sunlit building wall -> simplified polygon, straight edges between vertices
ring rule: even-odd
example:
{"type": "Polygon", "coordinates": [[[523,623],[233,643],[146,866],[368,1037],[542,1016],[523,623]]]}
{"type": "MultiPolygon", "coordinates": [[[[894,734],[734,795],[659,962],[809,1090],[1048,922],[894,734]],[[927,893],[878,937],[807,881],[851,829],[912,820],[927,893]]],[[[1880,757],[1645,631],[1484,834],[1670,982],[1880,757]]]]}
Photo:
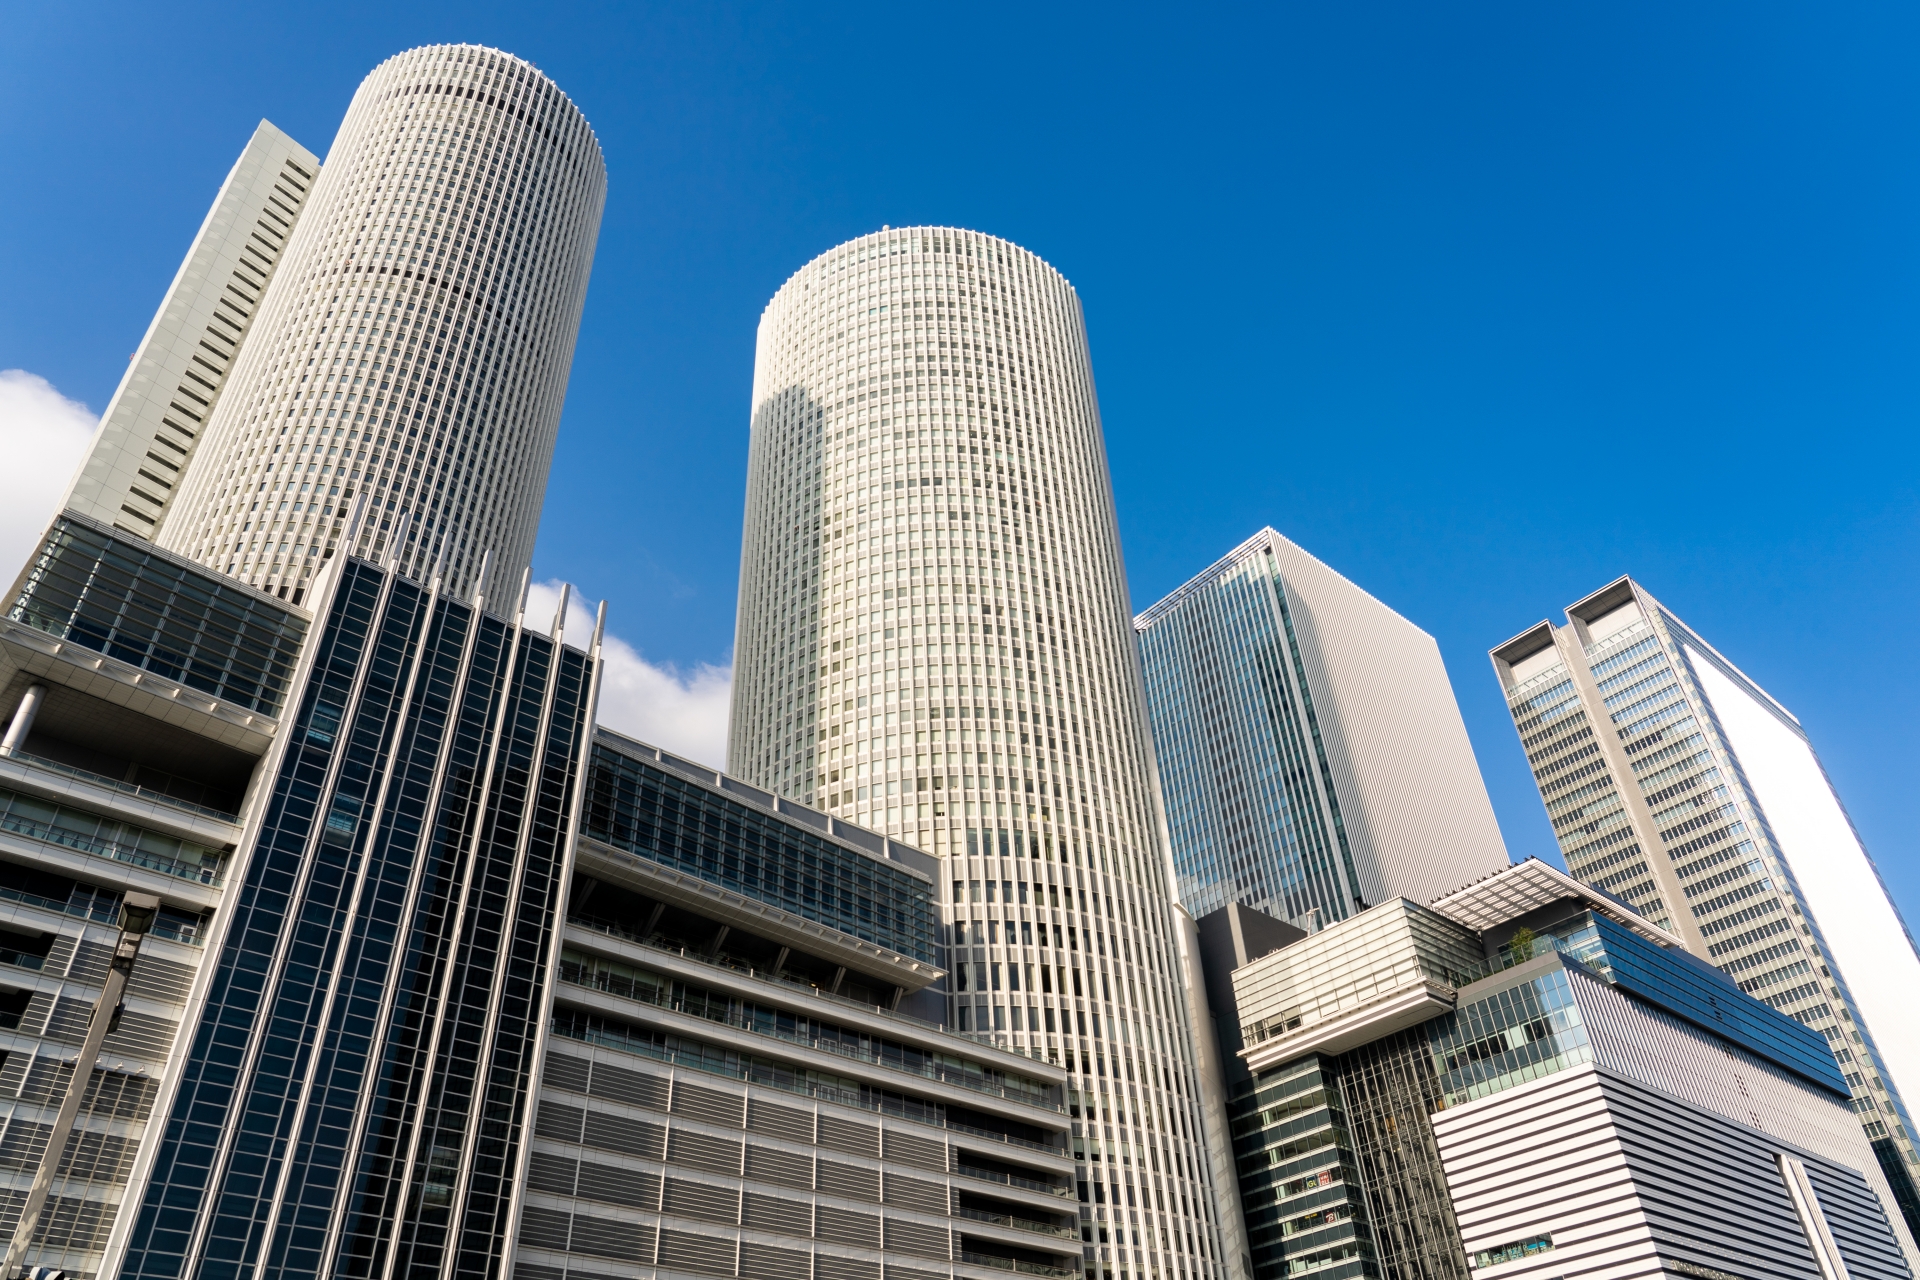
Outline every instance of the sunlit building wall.
{"type": "Polygon", "coordinates": [[[937,854],[957,1027],[1068,1070],[1088,1274],[1184,1279],[1240,1271],[1233,1198],[1231,1169],[1209,1170],[1175,948],[1173,895],[1158,837],[1144,711],[1113,503],[1080,301],[1068,281],[1046,262],[1008,241],[951,227],[886,229],[836,247],[796,271],[766,307],[758,332],[729,753],[731,774],[937,854]]]}
{"type": "Polygon", "coordinates": [[[1542,622],[1491,653],[1568,868],[1580,879],[1612,893],[1684,939],[1690,949],[1734,978],[1743,990],[1825,1035],[1852,1089],[1852,1100],[1911,1227],[1920,1234],[1920,1159],[1905,1098],[1920,1092],[1920,1020],[1914,1017],[1914,992],[1920,991],[1920,954],[1796,718],[1630,578],[1624,578],[1568,608],[1566,626],[1542,622]]]}

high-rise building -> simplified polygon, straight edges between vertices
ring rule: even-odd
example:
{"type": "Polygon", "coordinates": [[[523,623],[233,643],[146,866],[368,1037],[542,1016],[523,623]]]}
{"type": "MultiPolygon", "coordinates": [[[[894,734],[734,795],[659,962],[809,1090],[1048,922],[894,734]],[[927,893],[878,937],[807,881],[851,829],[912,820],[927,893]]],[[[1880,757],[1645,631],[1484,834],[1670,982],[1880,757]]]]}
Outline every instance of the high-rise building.
{"type": "Polygon", "coordinates": [[[1230,1104],[1257,1277],[1327,1276],[1466,1278],[1484,1271],[1532,1280],[1564,1276],[1908,1276],[1920,1260],[1877,1159],[1850,1112],[1848,1086],[1819,1033],[1747,996],[1662,927],[1537,860],[1528,860],[1424,906],[1402,899],[1380,904],[1312,935],[1300,935],[1231,972],[1247,1079],[1230,1104]]]}
{"type": "Polygon", "coordinates": [[[1397,896],[1425,901],[1506,867],[1509,860],[1434,638],[1268,527],[1135,619],[1156,761],[1181,903],[1198,918],[1237,902],[1308,929],[1397,896]]]}
{"type": "Polygon", "coordinates": [[[1565,627],[1544,621],[1492,651],[1492,659],[1567,865],[1575,876],[1632,903],[1753,995],[1824,1035],[1851,1088],[1852,1101],[1910,1226],[1920,1234],[1920,1161],[1904,1096],[1920,1094],[1920,1022],[1914,1018],[1914,992],[1920,989],[1920,955],[1799,723],[1788,711],[1630,578],[1623,578],[1569,607],[1565,627]]]}
{"type": "Polygon", "coordinates": [[[190,463],[202,447],[214,412],[311,193],[320,166],[316,156],[268,122],[262,121],[227,177],[105,411],[89,448],[60,507],[112,525],[140,537],[152,539],[172,512],[190,463]]]}
{"type": "Polygon", "coordinates": [[[1209,1172],[1178,962],[1173,899],[1157,830],[1145,717],[1112,498],[1080,304],[1069,282],[1038,257],[1001,239],[950,227],[889,228],[837,247],[798,270],[767,306],[758,333],[729,757],[731,772],[787,797],[808,800],[937,854],[958,1027],[1068,1071],[1089,1278],[1243,1274],[1243,1250],[1220,1239],[1238,1222],[1228,1169],[1209,1172]]]}
{"type": "Polygon", "coordinates": [[[339,551],[383,557],[398,534],[403,569],[420,578],[439,562],[451,593],[468,595],[489,552],[498,581],[514,582],[530,562],[605,196],[605,165],[590,126],[562,90],[519,58],[473,45],[417,48],[390,58],[362,81],[207,421],[198,452],[158,536],[162,546],[298,603],[324,560],[339,551]],[[356,494],[371,504],[355,547],[340,547],[343,521],[356,494]]]}

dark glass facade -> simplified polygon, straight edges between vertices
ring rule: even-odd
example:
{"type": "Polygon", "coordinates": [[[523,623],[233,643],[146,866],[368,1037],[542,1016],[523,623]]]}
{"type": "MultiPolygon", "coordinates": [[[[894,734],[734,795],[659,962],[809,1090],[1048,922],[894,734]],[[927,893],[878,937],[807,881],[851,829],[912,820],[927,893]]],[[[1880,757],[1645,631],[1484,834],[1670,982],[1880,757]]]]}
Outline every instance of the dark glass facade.
{"type": "Polygon", "coordinates": [[[1354,1160],[1360,1175],[1377,1274],[1390,1280],[1464,1280],[1468,1273],[1460,1236],[1429,1118],[1441,1105],[1441,1094],[1426,1027],[1415,1027],[1354,1050],[1336,1059],[1339,1093],[1344,1104],[1354,1160]]]}
{"type": "Polygon", "coordinates": [[[323,621],[277,761],[259,835],[241,854],[204,1001],[189,1013],[179,1083],[159,1108],[163,1126],[118,1274],[168,1280],[331,1276],[495,1280],[508,1238],[540,1017],[550,979],[567,840],[592,703],[590,659],[363,562],[347,561],[322,603],[323,621]]]}
{"type": "Polygon", "coordinates": [[[651,762],[618,752],[602,742],[595,743],[581,828],[587,836],[919,961],[937,964],[933,882],[680,777],[651,762]]]}
{"type": "Polygon", "coordinates": [[[58,518],[28,568],[22,589],[8,611],[11,619],[271,717],[280,713],[308,627],[306,620],[263,595],[68,513],[58,518]]]}

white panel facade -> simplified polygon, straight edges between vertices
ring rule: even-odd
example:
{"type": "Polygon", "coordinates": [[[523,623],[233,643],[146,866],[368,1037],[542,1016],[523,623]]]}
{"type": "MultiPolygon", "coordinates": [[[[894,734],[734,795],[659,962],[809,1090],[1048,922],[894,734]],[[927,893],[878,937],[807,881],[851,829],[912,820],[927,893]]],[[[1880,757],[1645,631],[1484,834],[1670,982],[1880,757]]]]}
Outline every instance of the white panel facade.
{"type": "Polygon", "coordinates": [[[1486,1280],[1539,1280],[1576,1275],[1604,1280],[1675,1275],[1818,1278],[1820,1273],[1775,1158],[1784,1149],[1804,1162],[1853,1277],[1892,1280],[1910,1273],[1865,1182],[1856,1171],[1597,1065],[1586,1064],[1435,1114],[1433,1128],[1468,1256],[1549,1237],[1553,1246],[1476,1272],[1486,1280]]]}
{"type": "Polygon", "coordinates": [[[1208,1177],[1163,851],[1158,840],[1140,683],[1131,637],[1123,564],[1079,298],[1058,271],[1016,244],[967,230],[922,227],[884,230],[837,247],[798,270],[766,307],[757,343],[729,752],[732,774],[939,854],[959,1027],[1070,1070],[1069,1101],[1086,1120],[1080,1179],[1101,1184],[1104,1202],[1090,1209],[1096,1267],[1173,1279],[1223,1273],[1216,1214],[1235,1212],[1230,1169],[1208,1177]]]}
{"type": "Polygon", "coordinates": [[[1903,1098],[1920,1097],[1920,953],[1799,725],[1788,723],[1772,705],[1726,674],[1712,657],[1688,650],[1694,673],[1737,758],[1808,907],[1820,922],[1832,960],[1872,1034],[1881,1059],[1903,1098]]]}
{"type": "Polygon", "coordinates": [[[253,585],[296,600],[338,545],[353,501],[367,506],[352,552],[363,555],[398,554],[400,571],[419,578],[441,563],[451,592],[467,594],[489,553],[495,582],[510,590],[530,563],[605,196],[605,164],[591,128],[568,97],[529,63],[471,44],[412,49],[382,63],[360,84],[221,403],[161,544],[253,585]]]}
{"type": "Polygon", "coordinates": [[[1911,1268],[1920,1275],[1920,1254],[1867,1137],[1846,1103],[1759,1057],[1718,1038],[1705,1035],[1673,1015],[1631,997],[1570,967],[1568,972],[1597,1065],[1773,1136],[1792,1146],[1858,1172],[1872,1190],[1911,1268]]]}
{"type": "Polygon", "coordinates": [[[320,165],[316,156],[270,123],[262,120],[226,178],[130,362],[61,505],[143,538],[154,538],[173,509],[190,462],[197,453],[286,246],[304,210],[320,165]]]}
{"type": "Polygon", "coordinates": [[[1433,637],[1293,543],[1276,535],[1272,540],[1348,836],[1368,903],[1401,897],[1425,903],[1508,866],[1509,858],[1440,653],[1433,637]]]}

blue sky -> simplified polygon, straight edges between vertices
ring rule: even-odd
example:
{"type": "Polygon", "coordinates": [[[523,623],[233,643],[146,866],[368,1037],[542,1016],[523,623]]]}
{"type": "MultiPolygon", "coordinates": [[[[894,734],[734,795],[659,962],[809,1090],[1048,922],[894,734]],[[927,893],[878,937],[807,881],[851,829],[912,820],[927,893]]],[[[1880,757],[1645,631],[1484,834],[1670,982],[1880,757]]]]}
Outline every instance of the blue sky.
{"type": "Polygon", "coordinates": [[[1512,852],[1549,853],[1551,840],[1483,653],[1488,647],[1628,571],[1799,714],[1910,919],[1920,924],[1915,748],[1916,418],[1920,418],[1920,87],[1911,7],[1750,4],[1179,6],[328,5],[255,7],[240,20],[163,7],[13,5],[0,71],[0,369],[23,369],[99,411],[228,166],[261,115],[324,152],[358,79],[385,55],[418,43],[470,39],[529,57],[575,98],[599,132],[610,169],[609,199],[535,569],[611,599],[612,626],[652,664],[726,664],[732,639],[753,335],[760,308],[787,275],[820,250],[884,224],[960,224],[1015,239],[1055,263],[1084,295],[1136,608],[1148,603],[1269,522],[1438,637],[1512,852]]]}

